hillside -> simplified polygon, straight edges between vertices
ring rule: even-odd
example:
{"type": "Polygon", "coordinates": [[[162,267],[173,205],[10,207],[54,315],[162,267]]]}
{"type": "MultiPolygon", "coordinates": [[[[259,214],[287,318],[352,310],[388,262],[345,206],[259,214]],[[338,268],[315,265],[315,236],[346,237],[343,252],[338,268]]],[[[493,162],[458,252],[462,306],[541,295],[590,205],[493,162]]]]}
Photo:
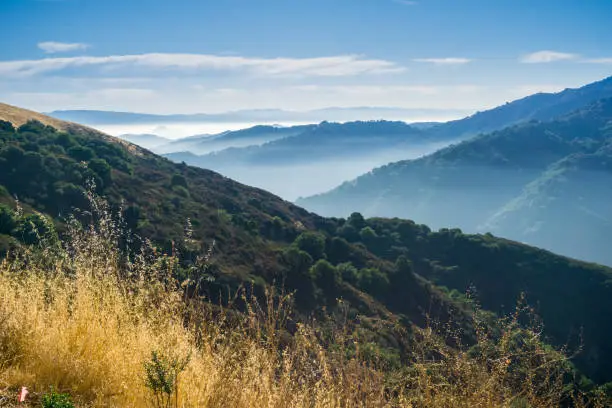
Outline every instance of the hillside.
{"type": "Polygon", "coordinates": [[[431,128],[432,137],[455,140],[461,139],[478,134],[502,129],[509,126],[532,120],[547,121],[579,109],[604,98],[612,97],[612,76],[576,89],[566,89],[557,93],[540,93],[529,96],[486,111],[479,112],[463,119],[447,122],[431,128]]]}
{"type": "Polygon", "coordinates": [[[612,175],[605,164],[609,150],[607,146],[611,136],[609,124],[612,117],[612,99],[605,99],[585,109],[557,120],[519,125],[478,137],[450,147],[418,160],[397,162],[379,168],[328,193],[298,201],[307,208],[324,215],[342,215],[356,210],[370,216],[390,216],[409,217],[436,227],[453,226],[472,231],[487,231],[561,252],[570,256],[611,264],[609,251],[601,250],[601,232],[612,218],[609,208],[603,204],[610,198],[609,187],[612,175]],[[581,244],[574,244],[571,236],[579,231],[581,244]],[[597,167],[587,163],[603,160],[597,167]],[[571,220],[574,228],[570,228],[566,220],[571,220]],[[559,227],[560,220],[564,220],[563,224],[566,229],[559,227]],[[588,228],[595,223],[599,225],[595,228],[588,228]],[[576,169],[583,163],[586,167],[576,169]]]}
{"type": "Polygon", "coordinates": [[[165,154],[171,160],[214,170],[247,184],[259,187],[275,193],[288,200],[293,200],[300,196],[323,192],[374,167],[399,159],[416,157],[431,152],[443,145],[429,139],[423,131],[401,122],[381,121],[335,123],[323,122],[318,125],[305,127],[299,133],[260,145],[240,148],[234,147],[204,155],[196,155],[193,150],[165,154]]]}
{"type": "MultiPolygon", "coordinates": [[[[38,122],[29,122],[16,129],[6,121],[1,127],[0,169],[0,202],[15,207],[13,197],[17,197],[26,211],[41,211],[55,218],[60,233],[65,229],[62,219],[76,208],[88,208],[84,187],[89,179],[95,180],[96,193],[103,195],[115,210],[121,210],[125,226],[135,234],[133,249],[137,251],[150,238],[162,252],[180,252],[184,268],[191,269],[197,257],[213,249],[213,257],[206,270],[215,280],[202,289],[215,299],[227,296],[227,290],[254,283],[257,291],[261,292],[266,284],[285,282],[288,290],[297,290],[298,311],[307,315],[314,314],[326,307],[333,307],[336,298],[344,297],[357,312],[391,322],[404,314],[407,327],[413,322],[423,322],[422,304],[430,303],[440,308],[441,318],[448,319],[447,309],[455,303],[423,282],[414,285],[410,291],[419,302],[400,305],[394,309],[388,309],[383,298],[373,297],[340,280],[335,280],[335,265],[351,261],[355,269],[384,280],[395,270],[394,259],[383,260],[360,246],[340,242],[340,253],[333,257],[333,265],[316,263],[327,256],[336,222],[309,213],[264,191],[242,185],[211,171],[174,163],[147,151],[136,148],[109,136],[102,138],[95,133],[81,132],[85,128],[71,129],[65,134],[38,122]],[[316,266],[331,275],[317,277],[316,272],[309,271],[316,266]],[[186,227],[191,238],[185,241],[186,227]]],[[[34,217],[35,232],[28,228],[30,218],[21,219],[6,208],[7,222],[3,226],[0,253],[5,253],[22,243],[36,243],[36,236],[46,230],[41,221],[34,217]]],[[[456,317],[459,324],[466,323],[461,312],[456,317]]],[[[380,339],[383,345],[388,348],[388,340],[380,339]]]]}
{"type": "MultiPolygon", "coordinates": [[[[316,126],[311,126],[286,137],[257,146],[263,142],[263,138],[254,142],[240,142],[236,139],[217,145],[211,140],[209,146],[199,147],[188,139],[171,144],[157,150],[176,162],[182,162],[220,172],[243,183],[265,189],[292,201],[302,197],[323,193],[346,181],[351,180],[373,169],[393,162],[414,159],[430,153],[453,142],[458,142],[480,134],[535,120],[548,120],[584,107],[604,97],[612,97],[612,77],[575,89],[569,89],[553,94],[540,93],[458,120],[442,123],[409,124],[385,120],[338,123],[323,122],[316,126]],[[219,150],[208,154],[201,154],[213,150],[219,150]]],[[[258,127],[241,131],[249,134],[258,127]]],[[[448,225],[443,222],[436,225],[448,225]]]]}
{"type": "Polygon", "coordinates": [[[204,156],[200,159],[200,163],[215,168],[242,165],[255,166],[294,163],[307,161],[314,162],[350,157],[356,159],[366,155],[374,156],[379,152],[383,152],[399,149],[407,149],[413,145],[424,144],[428,141],[422,132],[402,122],[376,121],[364,122],[332,123],[324,122],[316,126],[306,127],[291,137],[287,137],[258,146],[254,146],[244,149],[230,149],[204,156]]]}
{"type": "Polygon", "coordinates": [[[284,138],[295,136],[308,130],[316,125],[304,125],[285,127],[258,125],[249,128],[233,131],[228,131],[215,135],[199,135],[183,138],[166,143],[162,145],[156,146],[155,152],[160,153],[188,152],[198,155],[202,155],[221,150],[258,145],[284,138]]]}
{"type": "Polygon", "coordinates": [[[610,264],[611,259],[605,255],[609,252],[610,244],[609,235],[612,230],[612,219],[608,202],[612,196],[612,139],[608,139],[604,145],[595,151],[573,154],[550,165],[542,175],[526,186],[520,194],[502,207],[486,221],[482,228],[492,231],[500,232],[511,237],[520,237],[526,241],[535,241],[541,246],[554,249],[561,253],[580,255],[583,259],[591,259],[610,264]],[[559,239],[569,233],[571,237],[563,240],[559,239]]]}
{"type": "Polygon", "coordinates": [[[31,210],[41,211],[54,217],[60,236],[66,232],[64,217],[76,208],[89,208],[83,189],[86,179],[94,179],[97,193],[107,198],[112,208],[123,213],[125,227],[138,234],[128,245],[136,252],[149,237],[162,252],[180,254],[179,276],[197,273],[200,289],[216,302],[241,285],[253,285],[256,294],[269,285],[283,283],[286,289],[295,291],[296,308],[301,317],[337,310],[339,297],[349,305],[349,315],[359,316],[358,330],[375,357],[396,368],[411,361],[412,351],[401,338],[427,325],[427,314],[460,331],[462,340],[473,345],[469,302],[461,294],[474,282],[485,310],[501,313],[510,310],[523,291],[545,320],[544,339],[558,346],[574,339],[582,326],[584,333],[584,351],[575,360],[577,367],[594,380],[601,383],[612,380],[609,322],[612,318],[611,269],[570,260],[541,250],[487,236],[466,235],[456,230],[431,231],[428,227],[404,220],[365,219],[355,212],[347,219],[321,218],[259,189],[247,187],[210,171],[179,164],[80,127],[61,132],[37,122],[29,122],[17,128],[5,121],[0,128],[0,201],[7,205],[2,207],[1,252],[40,242],[40,238],[54,235],[53,229],[31,210]],[[204,256],[214,244],[211,261],[204,270],[198,269],[197,256],[204,256]],[[15,210],[14,196],[18,197],[23,213],[15,210]],[[446,285],[451,294],[435,285],[446,285]]]}

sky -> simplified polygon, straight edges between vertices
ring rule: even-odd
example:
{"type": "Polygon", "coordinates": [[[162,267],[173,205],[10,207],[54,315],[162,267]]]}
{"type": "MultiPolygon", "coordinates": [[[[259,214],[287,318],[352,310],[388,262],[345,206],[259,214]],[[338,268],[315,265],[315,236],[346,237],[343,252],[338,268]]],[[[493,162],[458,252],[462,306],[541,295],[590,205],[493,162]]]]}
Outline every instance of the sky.
{"type": "Polygon", "coordinates": [[[554,92],[612,76],[612,0],[599,0],[160,0],[0,0],[0,101],[44,112],[62,109],[93,109],[155,113],[212,113],[245,109],[309,110],[330,107],[376,106],[441,110],[482,110],[537,92],[554,92]]]}

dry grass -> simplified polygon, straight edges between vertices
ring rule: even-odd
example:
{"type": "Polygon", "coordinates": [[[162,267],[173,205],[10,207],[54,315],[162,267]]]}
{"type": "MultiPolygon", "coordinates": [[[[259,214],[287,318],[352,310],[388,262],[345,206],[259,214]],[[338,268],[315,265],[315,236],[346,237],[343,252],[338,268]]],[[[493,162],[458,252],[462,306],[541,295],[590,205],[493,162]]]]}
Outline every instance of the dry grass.
{"type": "Polygon", "coordinates": [[[16,126],[20,126],[31,120],[37,120],[46,125],[52,126],[58,129],[62,129],[63,130],[68,123],[42,114],[36,112],[6,104],[0,102],[0,119],[8,121],[12,123],[16,126]]]}
{"type": "MultiPolygon", "coordinates": [[[[569,396],[563,389],[562,379],[564,358],[540,347],[535,331],[519,331],[517,319],[511,317],[504,326],[508,330],[495,340],[485,329],[479,329],[479,347],[470,353],[449,349],[431,329],[423,330],[415,350],[415,363],[402,372],[386,373],[368,367],[358,356],[350,358],[322,346],[311,326],[302,325],[289,342],[281,341],[281,327],[288,315],[287,297],[271,295],[267,304],[260,307],[253,299],[247,312],[235,320],[193,300],[185,302],[185,289],[171,279],[175,258],[147,256],[127,264],[117,254],[115,225],[106,217],[89,230],[73,229],[71,242],[65,250],[50,245],[0,264],[0,406],[3,396],[14,396],[22,385],[29,386],[33,406],[50,387],[71,394],[78,406],[155,407],[153,394],[145,385],[145,366],[154,350],[167,357],[190,358],[178,381],[178,391],[169,402],[171,406],[186,407],[557,407],[569,396]],[[517,333],[522,333],[521,341],[517,343],[517,333]]],[[[577,399],[577,406],[587,406],[577,399]]]]}
{"type": "Polygon", "coordinates": [[[9,122],[18,127],[30,121],[34,120],[62,131],[91,135],[98,137],[110,142],[120,144],[133,154],[140,156],[147,154],[146,150],[124,140],[104,133],[89,127],[75,123],[61,120],[33,111],[17,107],[0,102],[0,120],[4,120],[9,122]]]}

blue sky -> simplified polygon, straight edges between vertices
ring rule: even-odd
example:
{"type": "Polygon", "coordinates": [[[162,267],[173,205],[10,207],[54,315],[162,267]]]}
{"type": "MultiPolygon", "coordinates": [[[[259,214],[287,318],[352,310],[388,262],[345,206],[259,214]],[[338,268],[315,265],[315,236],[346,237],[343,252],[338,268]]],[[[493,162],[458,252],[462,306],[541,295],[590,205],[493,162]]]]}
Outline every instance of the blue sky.
{"type": "Polygon", "coordinates": [[[303,110],[335,106],[392,106],[414,108],[479,110],[540,91],[555,91],[581,85],[612,75],[612,0],[215,0],[1,0],[0,7],[3,23],[0,27],[0,100],[38,110],[86,108],[162,113],[216,112],[239,109],[268,108],[303,110]]]}

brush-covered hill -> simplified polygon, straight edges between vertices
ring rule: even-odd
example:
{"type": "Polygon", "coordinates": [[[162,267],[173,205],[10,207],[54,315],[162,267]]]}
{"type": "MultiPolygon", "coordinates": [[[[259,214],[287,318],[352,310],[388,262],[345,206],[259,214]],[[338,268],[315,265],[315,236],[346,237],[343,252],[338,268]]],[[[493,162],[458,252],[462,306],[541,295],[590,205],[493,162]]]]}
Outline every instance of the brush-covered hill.
{"type": "Polygon", "coordinates": [[[158,153],[191,152],[191,154],[204,155],[216,151],[232,148],[238,148],[259,145],[269,142],[294,136],[307,131],[316,125],[302,125],[285,127],[262,125],[258,125],[248,128],[239,130],[223,132],[215,135],[197,135],[179,139],[156,147],[154,151],[158,153]]]}
{"type": "MultiPolygon", "coordinates": [[[[483,133],[503,129],[512,125],[523,124],[531,120],[548,120],[584,107],[604,97],[612,97],[612,77],[577,89],[567,89],[558,93],[540,93],[458,120],[437,124],[428,123],[411,125],[401,122],[380,120],[339,123],[324,122],[314,126],[289,128],[283,131],[299,131],[264,144],[235,139],[222,141],[228,137],[222,135],[218,142],[212,139],[199,146],[190,139],[167,145],[155,151],[177,162],[182,162],[217,171],[241,182],[265,189],[292,201],[328,191],[373,169],[393,162],[414,159],[433,152],[453,142],[458,142],[483,133]]],[[[250,135],[258,127],[235,133],[250,135]]]]}
{"type": "Polygon", "coordinates": [[[601,99],[612,97],[612,76],[602,80],[574,89],[568,89],[555,93],[537,93],[492,109],[480,112],[462,119],[437,125],[429,129],[433,137],[451,140],[457,140],[478,134],[502,129],[509,126],[532,120],[548,121],[576,110],[580,109],[601,99]]]}
{"type": "Polygon", "coordinates": [[[296,306],[303,316],[336,309],[339,297],[350,304],[350,314],[359,317],[364,344],[370,344],[375,354],[392,366],[408,362],[410,354],[398,336],[425,325],[427,314],[464,330],[465,341],[470,342],[470,304],[461,294],[473,283],[486,310],[498,313],[510,311],[523,291],[544,319],[546,340],[560,346],[583,330],[584,352],[575,359],[576,366],[596,382],[612,380],[612,352],[609,341],[612,310],[611,269],[575,261],[545,251],[485,235],[466,235],[456,230],[431,231],[428,227],[399,219],[365,219],[356,212],[347,219],[324,218],[308,212],[269,193],[237,183],[214,172],[175,163],[117,139],[84,128],[55,123],[57,129],[34,120],[15,127],[9,119],[19,115],[27,121],[29,112],[13,108],[1,117],[0,142],[0,231],[3,253],[21,245],[35,245],[41,236],[53,234],[53,228],[33,210],[52,216],[60,235],[65,227],[63,219],[77,208],[90,209],[83,186],[93,178],[96,191],[124,216],[124,225],[138,234],[130,245],[135,251],[148,238],[163,251],[180,254],[182,267],[193,271],[196,256],[205,256],[214,244],[211,261],[201,273],[214,279],[203,281],[202,291],[214,298],[242,284],[253,284],[256,292],[271,284],[282,284],[295,293],[296,306]],[[22,210],[15,210],[17,196],[22,210]]]}
{"type": "MultiPolygon", "coordinates": [[[[378,153],[407,149],[418,144],[424,144],[429,142],[422,131],[412,127],[403,122],[375,121],[359,122],[335,123],[324,122],[318,125],[305,127],[291,137],[287,137],[258,146],[252,146],[245,148],[232,148],[195,158],[187,156],[189,164],[198,165],[202,167],[214,169],[244,166],[263,166],[291,164],[307,162],[314,162],[350,158],[356,160],[365,156],[374,156],[378,153]]],[[[182,159],[181,152],[166,155],[171,159],[178,160],[182,159]]]]}
{"type": "Polygon", "coordinates": [[[424,132],[403,122],[379,121],[360,121],[343,123],[323,122],[317,125],[308,127],[297,134],[263,144],[244,147],[234,147],[204,155],[194,154],[193,150],[164,154],[171,160],[214,170],[247,184],[259,187],[275,193],[289,200],[326,191],[344,181],[355,177],[372,168],[400,159],[417,157],[423,154],[432,152],[443,145],[429,139],[424,132]]]}
{"type": "Polygon", "coordinates": [[[611,230],[612,208],[606,204],[612,199],[612,173],[609,169],[612,110],[612,99],[604,99],[584,109],[552,121],[541,122],[535,121],[477,137],[416,160],[393,163],[376,169],[327,193],[297,201],[303,206],[322,215],[337,216],[358,211],[370,216],[408,217],[436,227],[455,226],[471,231],[490,232],[583,259],[612,264],[608,247],[612,241],[605,238],[611,230]]]}
{"type": "MultiPolygon", "coordinates": [[[[307,160],[323,160],[348,156],[358,158],[369,152],[371,157],[379,151],[403,151],[408,147],[424,143],[459,140],[482,133],[502,129],[509,126],[533,120],[546,121],[582,108],[601,99],[612,96],[612,77],[574,89],[569,89],[556,93],[540,93],[507,103],[501,106],[474,114],[463,119],[424,126],[412,126],[402,122],[382,121],[358,121],[341,124],[324,122],[317,126],[295,127],[283,130],[292,133],[293,138],[280,140],[263,146],[229,150],[197,158],[189,154],[181,155],[182,142],[166,147],[164,153],[172,153],[171,158],[178,160],[185,157],[192,164],[212,169],[245,165],[259,165],[272,163],[307,160]]],[[[265,127],[256,127],[234,134],[238,136],[259,131],[266,131],[265,127]]],[[[197,149],[184,148],[185,152],[199,154],[197,149]]]]}

